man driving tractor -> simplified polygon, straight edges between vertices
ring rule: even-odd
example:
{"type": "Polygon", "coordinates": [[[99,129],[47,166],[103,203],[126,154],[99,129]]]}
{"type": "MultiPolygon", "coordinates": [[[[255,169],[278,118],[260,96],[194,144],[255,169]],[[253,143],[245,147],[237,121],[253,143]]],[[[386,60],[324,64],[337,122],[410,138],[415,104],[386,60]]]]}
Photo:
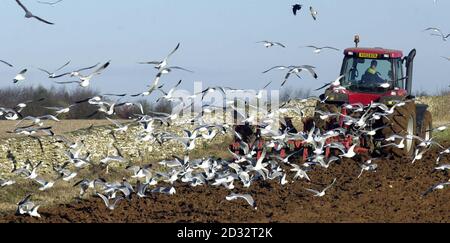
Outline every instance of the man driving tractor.
{"type": "Polygon", "coordinates": [[[370,66],[362,77],[362,82],[369,83],[381,83],[385,82],[379,75],[379,74],[377,71],[378,62],[375,60],[374,59],[371,63],[371,66],[370,66]]]}

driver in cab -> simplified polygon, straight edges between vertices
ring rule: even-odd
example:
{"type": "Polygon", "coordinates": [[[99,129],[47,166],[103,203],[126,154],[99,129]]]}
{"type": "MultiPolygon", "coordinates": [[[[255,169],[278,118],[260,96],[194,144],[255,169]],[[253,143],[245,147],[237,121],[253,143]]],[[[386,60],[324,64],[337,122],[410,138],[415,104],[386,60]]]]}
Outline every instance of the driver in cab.
{"type": "Polygon", "coordinates": [[[371,66],[370,66],[362,77],[362,82],[365,83],[382,83],[386,81],[379,76],[379,72],[377,72],[377,67],[378,63],[375,59],[371,62],[371,66]]]}

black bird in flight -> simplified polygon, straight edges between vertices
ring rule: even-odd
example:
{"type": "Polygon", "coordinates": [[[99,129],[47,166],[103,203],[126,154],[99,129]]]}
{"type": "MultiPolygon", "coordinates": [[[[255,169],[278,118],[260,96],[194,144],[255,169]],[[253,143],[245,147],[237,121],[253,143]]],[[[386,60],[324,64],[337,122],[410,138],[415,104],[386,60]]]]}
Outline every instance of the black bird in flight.
{"type": "Polygon", "coordinates": [[[51,25],[55,24],[53,23],[52,23],[41,18],[32,14],[19,0],[16,0],[17,4],[25,11],[25,18],[34,18],[44,23],[51,25]]]}
{"type": "Polygon", "coordinates": [[[303,5],[299,4],[295,4],[294,6],[293,4],[293,14],[296,15],[297,15],[297,12],[301,10],[303,5]]]}

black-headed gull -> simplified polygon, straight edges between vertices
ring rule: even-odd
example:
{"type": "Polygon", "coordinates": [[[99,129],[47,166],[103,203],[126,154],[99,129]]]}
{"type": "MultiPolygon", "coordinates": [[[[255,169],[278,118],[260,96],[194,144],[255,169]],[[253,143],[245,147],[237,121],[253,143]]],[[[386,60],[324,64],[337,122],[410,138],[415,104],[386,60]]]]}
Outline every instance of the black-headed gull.
{"type": "Polygon", "coordinates": [[[19,0],[16,0],[17,4],[25,11],[25,18],[34,18],[44,23],[51,25],[55,24],[51,22],[50,22],[39,17],[32,14],[19,0]]]}

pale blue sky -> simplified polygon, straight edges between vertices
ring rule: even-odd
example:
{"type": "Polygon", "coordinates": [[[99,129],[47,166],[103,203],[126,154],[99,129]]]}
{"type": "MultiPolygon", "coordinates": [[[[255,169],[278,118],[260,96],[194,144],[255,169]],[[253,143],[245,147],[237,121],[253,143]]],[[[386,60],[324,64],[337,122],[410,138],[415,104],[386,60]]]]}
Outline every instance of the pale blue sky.
{"type": "Polygon", "coordinates": [[[193,81],[202,81],[207,85],[221,85],[239,88],[260,88],[268,81],[273,80],[276,88],[283,76],[282,72],[274,72],[265,76],[261,72],[275,65],[295,65],[308,64],[316,66],[320,77],[317,82],[304,74],[304,80],[291,79],[288,85],[297,88],[315,88],[338,77],[343,56],[342,52],[330,51],[317,55],[299,46],[313,44],[321,46],[332,45],[342,49],[353,46],[353,34],[361,34],[361,45],[371,47],[378,46],[402,50],[407,54],[413,47],[418,49],[415,73],[415,89],[433,92],[450,84],[450,63],[439,56],[450,56],[450,43],[422,32],[424,28],[432,26],[440,27],[446,32],[450,32],[449,1],[441,1],[436,5],[430,0],[379,0],[375,1],[361,0],[350,0],[334,1],[330,0],[300,1],[305,7],[297,17],[291,14],[291,5],[297,1],[273,0],[230,0],[226,1],[204,0],[131,0],[127,1],[107,0],[66,0],[55,6],[42,5],[33,0],[21,0],[35,14],[57,24],[51,27],[36,21],[23,18],[24,13],[13,0],[0,0],[0,23],[2,31],[0,58],[11,62],[16,66],[13,70],[0,65],[1,87],[11,86],[14,75],[23,68],[29,68],[29,79],[21,85],[43,84],[48,87],[53,84],[36,67],[54,69],[71,59],[74,68],[112,60],[110,68],[101,76],[94,79],[92,86],[106,92],[127,92],[134,93],[143,91],[155,74],[155,70],[148,66],[137,65],[136,62],[163,58],[180,41],[182,46],[172,59],[171,64],[194,70],[194,74],[176,72],[165,77],[164,81],[170,86],[180,79],[184,80],[183,89],[193,89],[193,81]],[[287,49],[276,48],[266,49],[254,42],[267,39],[287,44],[287,49]],[[319,12],[318,21],[314,23],[307,8],[312,4],[319,12]]]}

